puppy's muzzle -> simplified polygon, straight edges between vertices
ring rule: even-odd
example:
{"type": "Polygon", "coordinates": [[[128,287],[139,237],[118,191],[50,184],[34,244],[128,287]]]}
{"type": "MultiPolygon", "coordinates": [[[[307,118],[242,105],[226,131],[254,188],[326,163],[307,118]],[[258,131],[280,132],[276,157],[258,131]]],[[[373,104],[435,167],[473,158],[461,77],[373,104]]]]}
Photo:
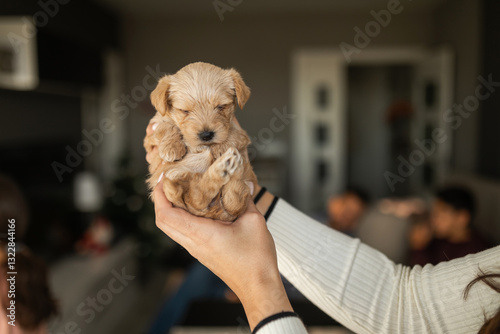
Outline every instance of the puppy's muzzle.
{"type": "Polygon", "coordinates": [[[215,135],[216,134],[212,131],[203,131],[198,134],[198,136],[200,139],[201,140],[207,142],[211,140],[212,140],[215,135]]]}

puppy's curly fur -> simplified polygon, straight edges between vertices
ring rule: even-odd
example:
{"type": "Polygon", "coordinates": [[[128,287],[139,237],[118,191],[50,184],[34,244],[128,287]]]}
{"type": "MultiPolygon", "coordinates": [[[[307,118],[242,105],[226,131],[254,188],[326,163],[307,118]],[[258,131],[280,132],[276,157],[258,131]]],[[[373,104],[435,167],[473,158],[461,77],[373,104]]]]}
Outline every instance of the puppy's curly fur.
{"type": "Polygon", "coordinates": [[[147,181],[150,189],[154,188],[163,172],[163,189],[167,197],[175,206],[180,207],[196,215],[228,221],[233,221],[245,211],[251,194],[247,182],[256,183],[256,178],[248,159],[246,150],[250,140],[247,134],[234,122],[234,113],[236,102],[242,109],[250,95],[250,90],[243,81],[240,74],[234,69],[225,70],[210,64],[200,62],[186,65],[175,74],[163,77],[151,95],[151,100],[157,111],[151,122],[158,123],[154,134],[145,138],[144,145],[147,152],[157,145],[160,153],[150,165],[150,175],[147,181]]]}

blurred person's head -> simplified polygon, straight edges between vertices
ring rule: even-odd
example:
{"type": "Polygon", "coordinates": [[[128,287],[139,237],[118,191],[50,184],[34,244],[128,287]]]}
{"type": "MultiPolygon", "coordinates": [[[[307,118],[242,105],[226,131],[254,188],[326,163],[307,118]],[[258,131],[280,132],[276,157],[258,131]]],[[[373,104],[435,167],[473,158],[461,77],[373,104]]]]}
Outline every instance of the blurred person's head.
{"type": "Polygon", "coordinates": [[[409,232],[409,240],[410,246],[412,250],[422,250],[427,246],[433,235],[430,220],[430,215],[426,212],[422,212],[424,213],[413,214],[409,216],[409,220],[411,225],[409,232]]]}
{"type": "Polygon", "coordinates": [[[7,272],[13,271],[8,266],[9,253],[15,252],[16,291],[15,290],[16,322],[23,330],[31,331],[43,326],[51,317],[57,313],[57,305],[50,292],[48,281],[47,269],[44,261],[32,254],[27,247],[22,244],[21,240],[28,224],[28,208],[21,191],[14,182],[5,176],[0,175],[0,295],[0,303],[4,310],[9,306],[7,272]],[[14,236],[13,241],[7,238],[14,236]],[[9,245],[9,241],[14,243],[9,245]]]}
{"type": "MultiPolygon", "coordinates": [[[[15,269],[17,273],[15,277],[15,289],[16,323],[24,330],[30,331],[35,330],[46,324],[49,319],[57,314],[57,305],[49,289],[47,268],[43,260],[33,255],[28,249],[25,248],[16,252],[15,269]]],[[[4,243],[0,250],[0,258],[5,259],[0,265],[0,281],[1,304],[4,310],[10,305],[10,301],[8,297],[9,285],[7,281],[9,270],[7,260],[6,246],[4,243]]]]}
{"type": "Polygon", "coordinates": [[[443,239],[452,239],[456,237],[460,238],[462,236],[468,231],[475,212],[475,203],[474,198],[470,191],[464,188],[455,186],[445,188],[438,191],[435,198],[431,213],[431,223],[436,237],[443,239]]]}
{"type": "Polygon", "coordinates": [[[349,232],[355,230],[357,227],[359,219],[369,203],[369,197],[367,193],[361,189],[353,187],[348,187],[341,195],[332,197],[328,201],[328,208],[329,223],[332,228],[344,232],[349,232]]]}

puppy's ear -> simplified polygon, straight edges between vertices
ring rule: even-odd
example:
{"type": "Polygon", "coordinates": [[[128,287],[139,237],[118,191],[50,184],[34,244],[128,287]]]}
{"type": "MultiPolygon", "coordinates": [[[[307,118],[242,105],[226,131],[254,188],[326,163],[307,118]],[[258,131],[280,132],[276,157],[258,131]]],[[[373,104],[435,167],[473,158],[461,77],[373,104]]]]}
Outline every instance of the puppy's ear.
{"type": "Polygon", "coordinates": [[[159,113],[163,116],[165,115],[168,109],[168,92],[170,85],[170,76],[167,75],[160,79],[158,83],[156,88],[152,91],[150,96],[152,104],[159,113]]]}
{"type": "Polygon", "coordinates": [[[250,91],[249,87],[247,87],[243,80],[241,76],[236,70],[230,68],[229,72],[234,83],[234,87],[236,95],[236,96],[240,109],[244,109],[243,108],[250,96],[250,91]]]}

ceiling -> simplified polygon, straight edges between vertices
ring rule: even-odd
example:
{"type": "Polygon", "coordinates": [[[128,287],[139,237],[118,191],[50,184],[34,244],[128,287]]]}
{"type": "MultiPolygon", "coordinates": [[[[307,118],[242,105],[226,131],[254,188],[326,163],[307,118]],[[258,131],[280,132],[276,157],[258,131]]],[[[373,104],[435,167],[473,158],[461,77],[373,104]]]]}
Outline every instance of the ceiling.
{"type": "MultiPolygon", "coordinates": [[[[378,11],[387,7],[388,4],[398,0],[143,0],[139,1],[135,0],[95,0],[104,6],[120,13],[135,16],[157,16],[204,15],[212,15],[216,14],[215,6],[218,4],[227,4],[232,8],[231,12],[241,15],[291,13],[314,13],[337,12],[369,11],[373,10],[378,11]]],[[[448,0],[420,0],[416,1],[406,0],[400,0],[401,6],[409,8],[411,5],[412,11],[431,11],[448,0]]]]}

